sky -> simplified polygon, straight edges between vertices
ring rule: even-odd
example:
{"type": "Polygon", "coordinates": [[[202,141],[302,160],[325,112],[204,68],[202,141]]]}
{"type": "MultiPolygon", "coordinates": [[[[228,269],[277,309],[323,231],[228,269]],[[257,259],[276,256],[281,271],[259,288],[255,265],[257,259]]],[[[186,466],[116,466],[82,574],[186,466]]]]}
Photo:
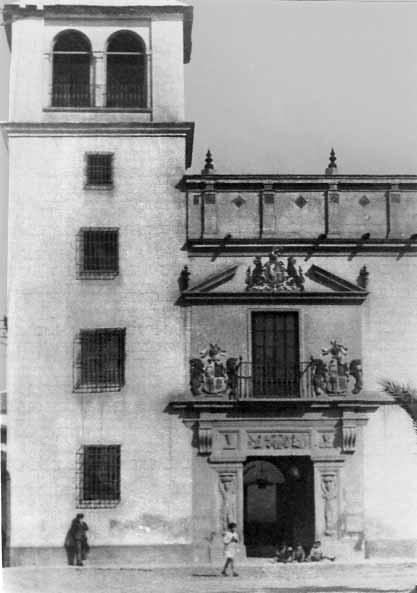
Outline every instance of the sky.
{"type": "MultiPolygon", "coordinates": [[[[186,66],[186,120],[196,122],[193,165],[191,172],[200,172],[207,148],[211,148],[217,173],[322,173],[326,167],[331,146],[335,147],[340,173],[417,173],[417,0],[370,1],[236,0],[194,0],[193,49],[191,63],[186,66]]],[[[0,318],[6,310],[7,152],[0,138],[0,318]]],[[[7,120],[8,70],[9,52],[4,33],[0,28],[0,120],[7,120]]],[[[5,346],[0,345],[0,390],[4,383],[4,372],[1,361],[5,346]]]]}

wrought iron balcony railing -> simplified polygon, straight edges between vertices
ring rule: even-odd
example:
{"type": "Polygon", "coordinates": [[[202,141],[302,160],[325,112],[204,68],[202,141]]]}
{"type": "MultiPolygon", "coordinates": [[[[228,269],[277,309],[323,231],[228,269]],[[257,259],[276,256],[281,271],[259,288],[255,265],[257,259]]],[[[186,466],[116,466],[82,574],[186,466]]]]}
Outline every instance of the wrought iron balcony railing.
{"type": "Polygon", "coordinates": [[[110,84],[107,90],[106,103],[107,107],[136,108],[146,108],[147,98],[145,88],[135,84],[120,83],[110,84]]]}
{"type": "Polygon", "coordinates": [[[90,84],[57,83],[55,81],[52,87],[52,107],[91,107],[92,105],[90,84]]]}
{"type": "MultiPolygon", "coordinates": [[[[54,82],[52,86],[51,106],[58,108],[67,108],[71,107],[82,108],[96,107],[96,89],[89,84],[57,83],[54,82]]],[[[145,88],[137,85],[127,84],[112,84],[107,89],[105,103],[105,107],[110,108],[135,109],[148,108],[148,100],[147,93],[145,88]]]]}
{"type": "Polygon", "coordinates": [[[237,367],[234,382],[231,391],[231,396],[243,400],[262,398],[311,398],[315,397],[313,385],[313,367],[312,362],[302,362],[297,365],[292,365],[285,367],[281,367],[271,364],[255,364],[248,362],[240,362],[237,367]]]}

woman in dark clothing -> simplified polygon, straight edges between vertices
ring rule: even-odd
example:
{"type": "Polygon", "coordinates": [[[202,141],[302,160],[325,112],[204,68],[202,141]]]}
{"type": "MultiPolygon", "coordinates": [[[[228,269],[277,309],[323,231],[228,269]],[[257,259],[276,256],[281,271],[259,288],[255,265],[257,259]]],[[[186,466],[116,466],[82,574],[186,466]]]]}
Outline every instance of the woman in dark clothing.
{"type": "Polygon", "coordinates": [[[82,514],[77,514],[73,520],[66,536],[64,545],[67,555],[68,565],[74,565],[74,559],[77,566],[83,566],[83,560],[86,559],[89,549],[86,533],[88,530],[87,524],[83,521],[84,515],[82,514]]]}

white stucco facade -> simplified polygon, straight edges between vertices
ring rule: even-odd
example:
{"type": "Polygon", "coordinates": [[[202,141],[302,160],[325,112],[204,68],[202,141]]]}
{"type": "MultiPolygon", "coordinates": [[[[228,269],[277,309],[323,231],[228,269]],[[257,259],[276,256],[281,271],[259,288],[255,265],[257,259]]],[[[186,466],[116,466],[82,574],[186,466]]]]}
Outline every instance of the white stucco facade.
{"type": "Polygon", "coordinates": [[[85,509],[93,558],[96,562],[180,559],[206,561],[209,541],[219,545],[227,501],[244,535],[244,467],[253,458],[270,458],[287,469],[301,457],[311,494],[307,538],[322,537],[344,555],[364,555],[366,540],[376,555],[381,548],[395,556],[395,542],[403,542],[407,554],[417,540],[416,469],[417,443],[409,416],[381,392],[384,378],[416,386],[417,281],[414,240],[409,240],[417,213],[415,176],[348,177],[302,176],[235,176],[225,180],[207,170],[200,176],[184,175],[191,161],[193,125],[184,120],[184,65],[190,58],[192,12],[184,2],[165,1],[76,3],[69,0],[58,2],[10,2],[11,73],[9,122],[3,124],[9,147],[8,382],[8,462],[11,478],[11,559],[16,564],[64,562],[62,545],[70,520],[81,509],[79,452],[85,446],[120,445],[120,499],[114,505],[90,505],[85,509]],[[251,366],[254,340],[251,316],[255,313],[294,314],[298,325],[297,360],[306,365],[334,340],[348,348],[350,359],[363,361],[363,384],[346,392],[304,393],[275,402],[250,394],[242,403],[234,392],[208,397],[190,392],[190,365],[209,344],[219,344],[228,354],[251,366]],[[112,391],[80,391],[75,380],[75,344],[81,330],[123,328],[126,332],[123,385],[112,391]],[[107,42],[119,30],[140,37],[146,53],[146,99],[141,106],[106,107],[107,42]],[[58,35],[69,30],[81,33],[91,42],[90,105],[56,105],[52,99],[53,47],[58,35]],[[245,286],[255,254],[266,257],[275,241],[297,258],[307,277],[303,291],[251,293],[245,286]],[[118,229],[118,273],[104,279],[85,279],[80,274],[80,229],[118,229]],[[86,188],[86,163],[88,154],[112,154],[112,183],[106,188],[86,188]],[[371,225],[374,243],[366,252],[364,235],[371,225]],[[358,279],[366,263],[370,284],[362,287],[358,279]],[[233,483],[231,504],[221,487],[233,483]],[[188,283],[181,288],[177,282],[181,269],[188,283]]]}

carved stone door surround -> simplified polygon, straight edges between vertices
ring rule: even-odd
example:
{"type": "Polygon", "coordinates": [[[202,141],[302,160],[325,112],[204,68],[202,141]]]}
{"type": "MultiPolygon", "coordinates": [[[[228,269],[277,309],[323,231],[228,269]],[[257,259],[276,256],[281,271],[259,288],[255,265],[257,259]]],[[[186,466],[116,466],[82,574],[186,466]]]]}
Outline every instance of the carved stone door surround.
{"type": "Polygon", "coordinates": [[[342,536],[342,503],[343,481],[343,464],[346,458],[340,457],[331,459],[327,458],[313,458],[314,476],[315,518],[315,525],[316,539],[321,539],[324,537],[329,537],[336,538],[342,536]]]}
{"type": "Polygon", "coordinates": [[[219,534],[225,531],[229,523],[233,522],[236,523],[240,541],[243,542],[243,462],[231,464],[217,463],[213,465],[218,475],[218,486],[217,490],[218,498],[218,523],[217,530],[219,534]]]}

